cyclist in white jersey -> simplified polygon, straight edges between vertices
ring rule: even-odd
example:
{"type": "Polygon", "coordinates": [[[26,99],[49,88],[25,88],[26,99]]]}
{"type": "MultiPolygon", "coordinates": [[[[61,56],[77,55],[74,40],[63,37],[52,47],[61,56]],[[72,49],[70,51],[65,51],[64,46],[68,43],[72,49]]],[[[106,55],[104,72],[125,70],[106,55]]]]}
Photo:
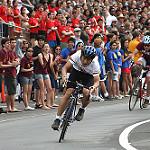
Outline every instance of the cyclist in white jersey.
{"type": "Polygon", "coordinates": [[[79,82],[81,81],[84,86],[89,87],[89,89],[85,88],[83,88],[83,92],[82,105],[79,109],[78,113],[75,118],[78,121],[82,120],[84,115],[85,109],[90,102],[89,94],[89,90],[92,86],[92,88],[91,92],[95,90],[99,85],[99,71],[100,69],[99,64],[97,58],[95,58],[96,54],[96,50],[91,46],[84,46],[83,49],[78,51],[70,57],[69,61],[66,64],[62,69],[62,79],[64,83],[66,80],[66,78],[67,70],[73,67],[72,71],[69,77],[69,81],[73,81],[67,83],[67,90],[65,94],[61,99],[59,105],[57,114],[53,124],[52,123],[52,127],[54,130],[58,130],[60,124],[61,118],[62,113],[63,113],[67,106],[71,95],[73,93],[76,86],[76,85],[72,83],[77,81],[79,82]]]}

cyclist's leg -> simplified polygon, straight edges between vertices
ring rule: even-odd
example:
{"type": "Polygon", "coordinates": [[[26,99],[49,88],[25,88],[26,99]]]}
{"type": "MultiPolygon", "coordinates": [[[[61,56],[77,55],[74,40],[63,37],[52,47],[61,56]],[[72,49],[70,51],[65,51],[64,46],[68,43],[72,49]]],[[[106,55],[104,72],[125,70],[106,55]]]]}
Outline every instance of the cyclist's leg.
{"type": "Polygon", "coordinates": [[[88,99],[89,97],[89,90],[85,88],[83,88],[83,93],[82,104],[82,108],[86,108],[86,106],[90,103],[90,99],[88,99]]]}
{"type": "Polygon", "coordinates": [[[74,91],[74,89],[72,88],[68,88],[65,94],[61,99],[59,103],[58,112],[57,111],[57,116],[61,116],[64,111],[66,108],[68,104],[68,101],[71,95],[74,91]]]}
{"type": "MultiPolygon", "coordinates": [[[[147,77],[148,75],[147,82],[147,92],[145,97],[143,98],[145,99],[143,104],[143,108],[146,108],[148,105],[149,101],[149,97],[150,93],[149,95],[150,89],[150,84],[149,86],[150,80],[150,75],[148,72],[147,77]]],[[[140,57],[137,62],[138,63],[142,64],[142,65],[146,66],[146,61],[144,57],[140,57]]]]}

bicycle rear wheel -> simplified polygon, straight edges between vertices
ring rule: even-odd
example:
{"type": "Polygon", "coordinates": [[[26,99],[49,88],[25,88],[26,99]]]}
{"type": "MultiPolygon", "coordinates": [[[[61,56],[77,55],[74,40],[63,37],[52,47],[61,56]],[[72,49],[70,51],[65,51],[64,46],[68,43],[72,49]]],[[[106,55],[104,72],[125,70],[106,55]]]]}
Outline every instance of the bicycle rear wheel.
{"type": "Polygon", "coordinates": [[[69,122],[72,112],[75,101],[73,98],[71,98],[69,104],[70,102],[68,110],[66,113],[65,117],[63,119],[62,125],[61,126],[62,130],[60,136],[59,141],[60,143],[62,139],[63,141],[66,132],[67,130],[67,128],[69,124],[69,122]]]}
{"type": "Polygon", "coordinates": [[[133,89],[130,95],[129,104],[129,110],[132,111],[135,107],[139,97],[140,92],[140,88],[141,82],[139,79],[137,79],[134,84],[133,87],[133,89]]]}
{"type": "Polygon", "coordinates": [[[145,98],[147,91],[145,87],[145,85],[142,90],[142,98],[140,98],[140,108],[143,109],[143,103],[145,102],[145,98]]]}

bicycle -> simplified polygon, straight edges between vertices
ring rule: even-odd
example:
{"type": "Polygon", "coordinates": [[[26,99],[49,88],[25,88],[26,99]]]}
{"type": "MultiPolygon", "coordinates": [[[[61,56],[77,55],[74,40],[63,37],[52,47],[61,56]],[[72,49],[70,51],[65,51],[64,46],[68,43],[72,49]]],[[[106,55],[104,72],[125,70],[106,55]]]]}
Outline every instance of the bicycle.
{"type": "MultiPolygon", "coordinates": [[[[144,67],[142,64],[136,63],[135,64],[142,68],[141,71],[141,72],[138,76],[136,80],[133,85],[133,90],[131,92],[129,102],[129,110],[132,111],[135,107],[139,99],[140,99],[140,108],[143,109],[143,106],[144,98],[146,95],[146,91],[147,87],[146,86],[147,78],[146,76],[150,68],[149,66],[144,67]],[[144,82],[142,82],[142,78],[146,78],[144,80],[144,82]]],[[[132,64],[131,67],[132,69],[132,64]]]]}
{"type": "MultiPolygon", "coordinates": [[[[76,109],[77,101],[79,98],[79,93],[80,89],[84,88],[88,88],[89,90],[89,88],[83,85],[76,81],[76,83],[69,81],[67,82],[70,82],[76,85],[76,87],[74,93],[70,98],[70,100],[67,107],[65,112],[63,116],[62,122],[60,126],[61,132],[59,140],[60,143],[63,139],[64,140],[65,133],[67,132],[68,125],[69,127],[71,123],[73,123],[74,120],[75,122],[76,109]]],[[[90,98],[91,93],[89,91],[89,96],[90,98]]],[[[87,99],[89,100],[89,98],[87,99]]]]}

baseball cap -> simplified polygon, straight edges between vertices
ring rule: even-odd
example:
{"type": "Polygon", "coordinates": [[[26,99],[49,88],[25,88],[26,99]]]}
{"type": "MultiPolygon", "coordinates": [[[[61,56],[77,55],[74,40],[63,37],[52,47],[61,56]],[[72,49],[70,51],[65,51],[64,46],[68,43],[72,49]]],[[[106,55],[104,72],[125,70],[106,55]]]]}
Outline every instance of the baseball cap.
{"type": "Polygon", "coordinates": [[[74,31],[75,32],[81,31],[81,29],[79,28],[75,28],[74,31]]]}

